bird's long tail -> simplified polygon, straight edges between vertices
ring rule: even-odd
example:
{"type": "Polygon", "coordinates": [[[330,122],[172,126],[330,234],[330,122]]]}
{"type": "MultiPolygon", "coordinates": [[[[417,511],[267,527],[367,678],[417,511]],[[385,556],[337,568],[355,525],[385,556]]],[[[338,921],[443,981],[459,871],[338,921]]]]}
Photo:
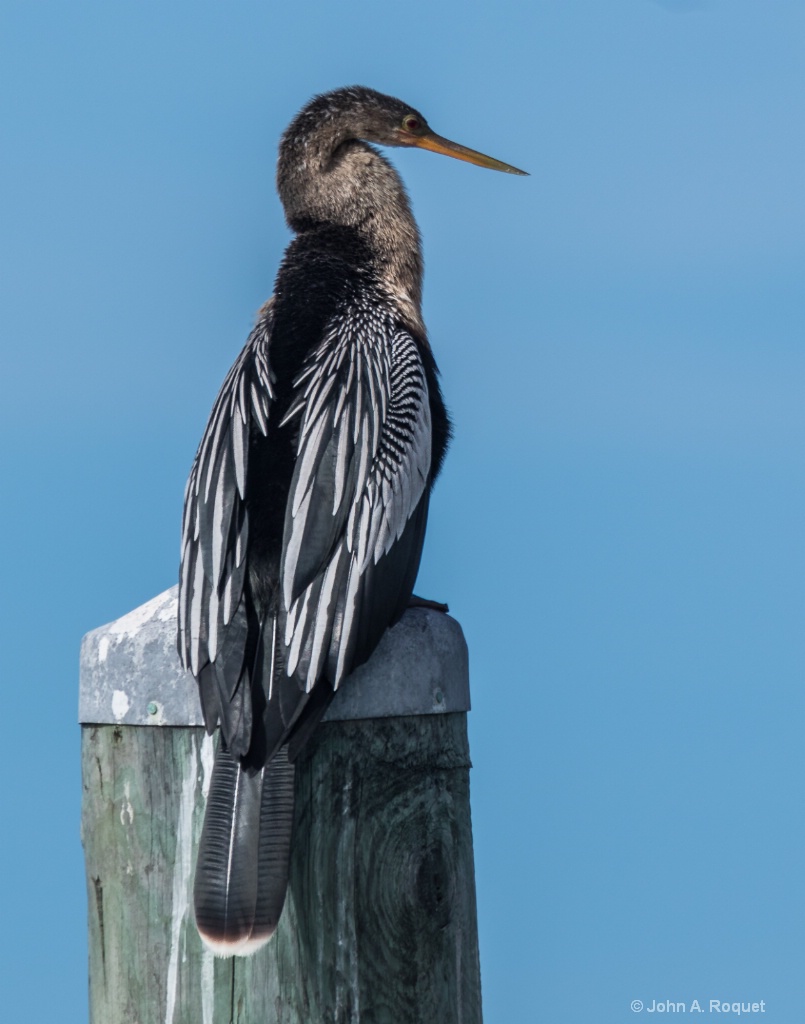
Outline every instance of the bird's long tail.
{"type": "Polygon", "coordinates": [[[288,761],[287,747],[282,747],[261,771],[250,775],[219,739],[210,787],[198,855],[194,888],[194,902],[197,927],[205,943],[219,956],[245,955],[253,952],[271,938],[278,924],[286,893],[294,800],[294,765],[288,761]]]}

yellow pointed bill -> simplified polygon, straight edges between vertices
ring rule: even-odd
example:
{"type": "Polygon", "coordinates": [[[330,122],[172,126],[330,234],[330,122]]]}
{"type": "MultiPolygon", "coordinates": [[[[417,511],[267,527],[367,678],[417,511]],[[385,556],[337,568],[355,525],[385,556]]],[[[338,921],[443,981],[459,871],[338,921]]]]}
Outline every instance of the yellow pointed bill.
{"type": "Polygon", "coordinates": [[[451,141],[432,132],[423,135],[411,137],[409,144],[421,148],[487,168],[508,173],[527,176],[529,172],[527,172],[451,141]]]}

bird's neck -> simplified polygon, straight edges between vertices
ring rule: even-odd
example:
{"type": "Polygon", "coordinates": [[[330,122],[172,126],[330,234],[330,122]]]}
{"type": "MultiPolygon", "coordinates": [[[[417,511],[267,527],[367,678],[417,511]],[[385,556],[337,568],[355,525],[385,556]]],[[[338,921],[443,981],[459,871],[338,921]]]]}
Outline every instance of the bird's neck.
{"type": "Polygon", "coordinates": [[[298,232],[323,224],[334,224],[355,230],[371,253],[377,275],[405,321],[423,334],[421,307],[423,269],[419,234],[402,181],[393,166],[369,144],[353,139],[339,140],[335,127],[330,138],[285,137],[281,146],[277,177],[278,189],[290,227],[298,232]]]}

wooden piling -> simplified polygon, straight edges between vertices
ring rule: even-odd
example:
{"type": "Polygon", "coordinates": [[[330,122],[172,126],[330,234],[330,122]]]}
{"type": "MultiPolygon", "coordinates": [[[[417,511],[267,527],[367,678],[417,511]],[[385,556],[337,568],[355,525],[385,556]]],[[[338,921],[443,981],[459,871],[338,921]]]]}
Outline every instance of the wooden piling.
{"type": "Polygon", "coordinates": [[[458,624],[434,611],[412,610],[384,640],[373,659],[349,680],[298,763],[294,831],[288,896],[276,937],[253,957],[217,959],[201,944],[192,918],[192,874],[213,758],[213,742],[200,727],[193,685],[175,665],[171,591],[123,619],[87,636],[82,652],[82,771],[84,791],[82,823],[89,907],[91,1024],[454,1024],[481,1024],[481,1005],[469,795],[466,649],[458,624]]]}

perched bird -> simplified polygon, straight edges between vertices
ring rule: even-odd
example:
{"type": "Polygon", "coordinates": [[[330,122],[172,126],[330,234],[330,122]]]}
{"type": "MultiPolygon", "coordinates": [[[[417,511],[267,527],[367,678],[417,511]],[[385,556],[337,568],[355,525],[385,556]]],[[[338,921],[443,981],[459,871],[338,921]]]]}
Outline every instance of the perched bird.
{"type": "Polygon", "coordinates": [[[180,576],[178,646],[183,663],[197,678],[207,732],[221,728],[195,874],[194,898],[197,929],[218,955],[247,954],[271,938],[285,899],[293,812],[294,758],[315,729],[335,691],[353,669],[369,657],[384,631],[400,617],[412,598],[424,538],[430,492],[448,445],[450,426],[421,312],[422,262],[419,234],[402,181],[392,166],[372,145],[415,146],[509,173],[525,173],[435,135],[418,110],[365,87],[350,87],[316,97],[292,120],[280,143],[276,186],[294,237],[279,268],[274,291],[220,390],[193,463],[185,493],[180,576]]]}

